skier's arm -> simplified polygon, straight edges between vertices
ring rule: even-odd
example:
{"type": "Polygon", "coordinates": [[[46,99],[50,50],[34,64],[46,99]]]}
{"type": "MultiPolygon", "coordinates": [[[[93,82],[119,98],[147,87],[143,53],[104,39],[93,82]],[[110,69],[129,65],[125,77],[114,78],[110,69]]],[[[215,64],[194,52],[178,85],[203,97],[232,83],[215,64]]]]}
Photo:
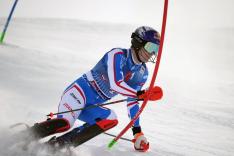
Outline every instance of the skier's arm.
{"type": "Polygon", "coordinates": [[[137,91],[136,90],[132,88],[124,82],[124,78],[122,69],[122,65],[123,57],[124,53],[119,49],[112,50],[114,51],[109,52],[108,57],[107,64],[108,62],[108,75],[110,83],[110,85],[111,89],[119,93],[120,94],[130,97],[134,98],[138,97],[136,95],[137,91]]]}
{"type": "MultiPolygon", "coordinates": [[[[133,136],[134,136],[133,142],[134,144],[134,148],[139,151],[146,151],[149,147],[149,143],[144,135],[144,133],[143,133],[139,122],[140,118],[139,120],[140,116],[134,123],[132,127],[133,136]]],[[[137,101],[128,101],[127,108],[128,106],[128,114],[131,119],[134,118],[134,117],[139,110],[139,106],[137,101]]],[[[130,97],[129,100],[131,99],[130,97]]]]}
{"type": "MultiPolygon", "coordinates": [[[[139,104],[138,100],[135,100],[130,97],[128,97],[127,103],[128,115],[131,120],[132,120],[139,110],[139,104]]],[[[136,88],[137,92],[137,94],[141,92],[143,92],[142,89],[142,88],[146,82],[148,77],[148,70],[146,66],[145,65],[144,72],[141,77],[136,77],[138,78],[134,80],[138,83],[135,83],[134,88],[136,88]]],[[[132,132],[133,130],[133,135],[135,135],[137,133],[141,132],[140,121],[140,116],[135,122],[133,125],[132,132]]],[[[139,99],[138,95],[137,98],[139,99]]]]}
{"type": "MultiPolygon", "coordinates": [[[[136,114],[137,113],[139,109],[139,107],[138,103],[139,105],[138,101],[134,100],[133,102],[132,98],[128,98],[127,103],[127,105],[128,115],[130,119],[133,119],[136,114]]],[[[133,125],[133,127],[140,127],[140,118],[138,118],[133,125]]]]}

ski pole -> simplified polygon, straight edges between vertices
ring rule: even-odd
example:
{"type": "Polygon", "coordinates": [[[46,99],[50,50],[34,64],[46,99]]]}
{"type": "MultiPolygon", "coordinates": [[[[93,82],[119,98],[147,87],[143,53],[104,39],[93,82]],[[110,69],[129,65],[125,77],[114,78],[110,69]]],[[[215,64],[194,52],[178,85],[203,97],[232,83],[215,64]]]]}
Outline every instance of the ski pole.
{"type": "MultiPolygon", "coordinates": [[[[133,142],[133,140],[123,137],[120,137],[121,140],[130,141],[128,142],[133,142]]],[[[104,132],[104,134],[105,134],[112,137],[116,137],[116,135],[110,133],[104,132]]]]}
{"type": "MultiPolygon", "coordinates": [[[[45,116],[50,117],[52,118],[55,114],[56,115],[63,114],[76,111],[89,109],[101,106],[109,105],[123,102],[127,101],[129,99],[121,99],[123,100],[119,100],[106,103],[100,104],[91,105],[86,107],[72,110],[55,113],[50,112],[52,113],[49,114],[45,116]]],[[[141,100],[143,99],[137,99],[133,98],[132,100],[142,101],[141,100]]]]}
{"type": "Polygon", "coordinates": [[[15,0],[15,1],[12,8],[7,20],[6,25],[5,23],[4,29],[1,35],[0,39],[0,43],[3,43],[3,40],[7,30],[9,24],[13,13],[17,4],[18,0],[15,0]]]}

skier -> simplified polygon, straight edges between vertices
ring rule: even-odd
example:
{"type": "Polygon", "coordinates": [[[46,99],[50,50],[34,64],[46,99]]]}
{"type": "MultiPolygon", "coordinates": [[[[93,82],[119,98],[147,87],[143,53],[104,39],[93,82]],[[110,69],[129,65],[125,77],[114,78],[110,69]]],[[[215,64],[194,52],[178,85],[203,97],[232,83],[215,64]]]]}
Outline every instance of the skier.
{"type": "MultiPolygon", "coordinates": [[[[152,28],[147,26],[141,26],[132,33],[131,40],[131,48],[127,49],[119,48],[115,48],[106,53],[102,58],[90,71],[83,75],[66,88],[62,96],[58,108],[58,112],[69,111],[71,112],[58,115],[57,118],[48,120],[34,125],[31,129],[35,137],[42,138],[56,133],[68,131],[77,119],[85,122],[85,124],[72,130],[64,135],[57,137],[52,137],[47,143],[52,146],[60,147],[73,146],[75,147],[102,133],[107,130],[117,125],[118,121],[115,112],[112,110],[101,106],[90,109],[86,109],[78,111],[72,111],[73,110],[86,107],[91,105],[103,103],[110,99],[118,94],[124,95],[128,98],[127,103],[128,114],[131,120],[139,110],[138,99],[144,99],[149,94],[147,90],[142,90],[142,87],[146,81],[148,76],[148,71],[145,63],[150,62],[154,62],[155,58],[157,55],[160,42],[160,36],[158,32],[152,28]]],[[[132,130],[134,138],[134,148],[138,151],[147,151],[149,148],[149,143],[143,133],[140,124],[139,117],[133,125],[132,130]]],[[[150,100],[157,100],[161,99],[163,93],[160,87],[155,86],[150,96],[150,100]]]]}

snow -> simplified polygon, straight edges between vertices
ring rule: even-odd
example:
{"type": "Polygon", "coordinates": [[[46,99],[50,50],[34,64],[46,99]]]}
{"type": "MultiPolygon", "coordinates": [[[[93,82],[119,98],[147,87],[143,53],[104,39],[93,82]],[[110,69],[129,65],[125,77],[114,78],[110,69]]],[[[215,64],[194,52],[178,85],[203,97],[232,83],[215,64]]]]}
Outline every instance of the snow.
{"type": "MultiPolygon", "coordinates": [[[[102,134],[79,147],[73,150],[77,156],[92,156],[96,155],[109,156],[137,156],[141,155],[156,156],[232,156],[234,151],[234,82],[233,61],[234,55],[232,51],[234,38],[233,37],[234,27],[192,28],[183,30],[168,27],[166,35],[162,59],[156,83],[164,89],[164,99],[158,102],[150,102],[142,114],[141,119],[143,130],[150,143],[150,151],[146,153],[135,152],[132,144],[122,140],[111,150],[107,150],[107,145],[112,138],[102,134]]],[[[0,156],[24,156],[28,154],[9,143],[11,130],[7,127],[18,122],[25,122],[31,125],[36,122],[45,120],[48,113],[52,111],[56,112],[58,103],[64,88],[85,72],[94,66],[104,53],[114,47],[123,47],[128,48],[130,44],[130,34],[137,26],[133,25],[92,22],[78,20],[27,18],[16,18],[12,22],[7,33],[4,44],[0,46],[0,103],[1,107],[0,111],[1,133],[0,156]]],[[[123,103],[109,107],[117,112],[120,124],[109,132],[117,135],[128,122],[126,105],[123,103]]],[[[131,139],[132,135],[130,131],[124,136],[131,139]]],[[[5,19],[0,19],[0,26],[3,27],[5,19]]],[[[46,156],[44,152],[39,152],[36,156],[46,156]]],[[[149,68],[153,70],[153,64],[148,64],[149,68]]],[[[114,99],[124,98],[119,96],[114,99]]]]}

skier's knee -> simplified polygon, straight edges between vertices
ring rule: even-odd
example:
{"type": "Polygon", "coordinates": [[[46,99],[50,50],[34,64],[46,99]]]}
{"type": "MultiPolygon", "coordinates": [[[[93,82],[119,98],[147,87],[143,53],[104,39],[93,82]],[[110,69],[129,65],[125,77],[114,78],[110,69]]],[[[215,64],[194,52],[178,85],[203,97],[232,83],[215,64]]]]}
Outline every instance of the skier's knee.
{"type": "Polygon", "coordinates": [[[112,110],[110,110],[110,114],[105,118],[107,119],[103,119],[97,122],[97,126],[98,124],[99,126],[100,127],[105,131],[114,127],[118,124],[118,121],[116,113],[112,110]]]}
{"type": "Polygon", "coordinates": [[[104,131],[105,131],[114,127],[118,124],[118,120],[116,119],[111,120],[107,119],[103,119],[103,120],[97,122],[96,124],[104,131]]]}
{"type": "Polygon", "coordinates": [[[64,132],[70,129],[71,126],[68,120],[63,118],[54,118],[56,119],[52,119],[45,121],[47,122],[42,122],[46,125],[44,126],[48,128],[51,130],[52,133],[54,130],[54,133],[59,133],[64,132]]]}
{"type": "Polygon", "coordinates": [[[75,122],[76,121],[70,118],[68,118],[62,117],[64,118],[60,118],[63,119],[65,122],[66,120],[67,125],[69,125],[69,127],[73,127],[73,126],[75,122]]]}
{"type": "Polygon", "coordinates": [[[64,132],[70,129],[72,126],[69,122],[69,121],[63,118],[59,119],[58,117],[58,119],[60,122],[61,126],[57,129],[56,133],[59,133],[64,132]]]}
{"type": "Polygon", "coordinates": [[[33,134],[37,138],[43,138],[56,133],[60,133],[68,130],[69,128],[70,130],[70,126],[69,122],[65,119],[59,118],[55,118],[57,119],[51,119],[40,123],[36,123],[35,125],[30,128],[32,129],[30,129],[33,134]]]}

